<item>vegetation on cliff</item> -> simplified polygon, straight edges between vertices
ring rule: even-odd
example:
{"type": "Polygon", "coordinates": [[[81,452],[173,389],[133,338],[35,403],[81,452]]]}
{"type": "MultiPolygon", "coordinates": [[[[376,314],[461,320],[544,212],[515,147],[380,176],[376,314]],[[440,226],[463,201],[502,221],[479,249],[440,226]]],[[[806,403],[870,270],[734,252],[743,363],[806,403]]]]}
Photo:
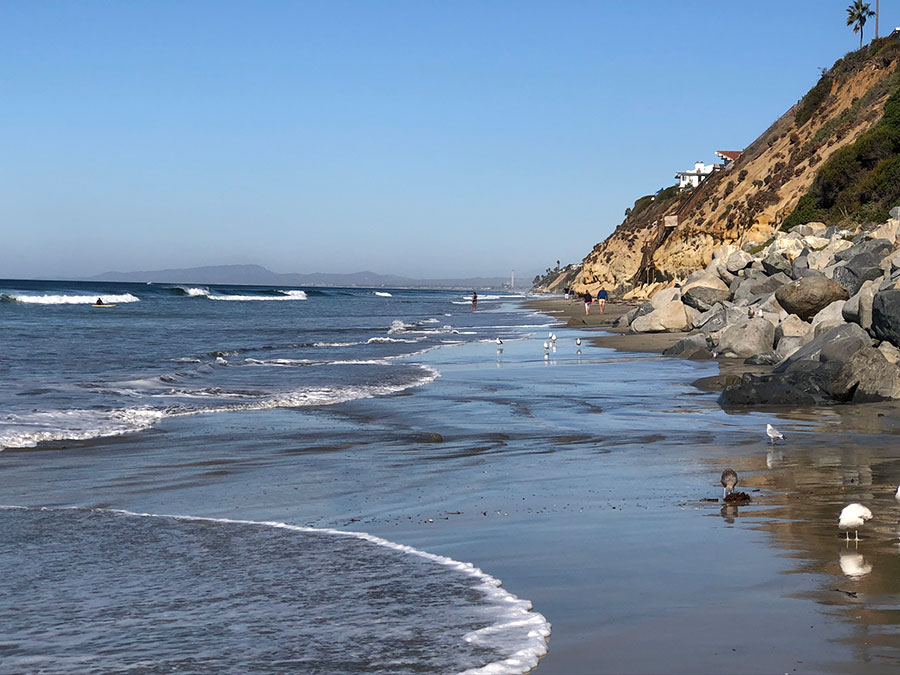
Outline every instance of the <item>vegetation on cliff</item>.
{"type": "Polygon", "coordinates": [[[766,243],[780,227],[816,220],[833,223],[882,221],[900,199],[900,39],[890,37],[879,39],[859,51],[849,53],[824,72],[810,91],[748,146],[730,167],[712,174],[691,191],[638,199],[614,232],[587,255],[574,285],[576,289],[604,287],[626,293],[652,283],[681,279],[709,263],[713,251],[724,243],[750,248],[766,243]]]}

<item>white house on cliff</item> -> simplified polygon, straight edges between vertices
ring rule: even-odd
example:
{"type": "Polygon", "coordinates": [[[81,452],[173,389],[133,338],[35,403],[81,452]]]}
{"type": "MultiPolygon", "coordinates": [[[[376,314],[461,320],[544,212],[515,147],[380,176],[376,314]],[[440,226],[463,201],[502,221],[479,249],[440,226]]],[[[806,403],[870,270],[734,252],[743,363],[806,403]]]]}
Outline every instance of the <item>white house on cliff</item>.
{"type": "Polygon", "coordinates": [[[706,178],[714,172],[729,168],[740,155],[742,151],[716,151],[716,155],[723,161],[719,163],[707,164],[701,161],[695,162],[694,168],[685,171],[677,172],[675,175],[679,182],[679,188],[695,188],[706,178]]]}

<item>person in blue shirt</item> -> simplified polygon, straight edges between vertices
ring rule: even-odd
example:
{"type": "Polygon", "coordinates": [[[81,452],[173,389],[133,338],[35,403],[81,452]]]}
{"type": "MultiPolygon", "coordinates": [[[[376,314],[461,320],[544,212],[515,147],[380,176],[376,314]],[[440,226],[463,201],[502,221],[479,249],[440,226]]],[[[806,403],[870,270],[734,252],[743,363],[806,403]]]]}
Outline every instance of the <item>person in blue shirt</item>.
{"type": "Polygon", "coordinates": [[[608,292],[604,289],[600,289],[597,294],[597,298],[600,314],[604,313],[606,300],[608,299],[608,292]]]}

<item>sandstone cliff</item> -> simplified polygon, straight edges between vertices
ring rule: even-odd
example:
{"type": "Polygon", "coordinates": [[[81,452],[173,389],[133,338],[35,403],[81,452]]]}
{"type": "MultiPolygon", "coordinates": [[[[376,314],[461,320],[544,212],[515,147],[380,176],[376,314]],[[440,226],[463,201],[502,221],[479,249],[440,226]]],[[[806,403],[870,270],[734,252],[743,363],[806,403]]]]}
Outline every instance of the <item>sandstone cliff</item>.
{"type": "Polygon", "coordinates": [[[639,200],[624,221],[584,259],[582,268],[573,284],[576,290],[604,288],[614,289],[620,294],[646,295],[658,284],[681,279],[710,262],[713,251],[724,243],[747,247],[766,242],[795,209],[800,198],[809,192],[820,171],[837,151],[854,144],[881,121],[887,99],[898,90],[900,41],[886,37],[838,61],[803,98],[756,139],[728,169],[714,173],[691,192],[679,193],[675,187],[639,200]]]}

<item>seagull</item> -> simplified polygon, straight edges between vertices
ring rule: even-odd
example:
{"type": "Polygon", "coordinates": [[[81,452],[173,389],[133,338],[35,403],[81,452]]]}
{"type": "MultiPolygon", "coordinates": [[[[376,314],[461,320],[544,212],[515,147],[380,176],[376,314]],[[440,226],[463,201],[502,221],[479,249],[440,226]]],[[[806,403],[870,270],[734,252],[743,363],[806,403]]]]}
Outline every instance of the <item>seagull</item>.
{"type": "Polygon", "coordinates": [[[497,345],[502,345],[503,343],[502,339],[499,337],[497,337],[495,341],[497,345]]]}
{"type": "Polygon", "coordinates": [[[897,491],[895,494],[895,498],[899,503],[900,501],[900,487],[899,485],[897,491]]]}
{"type": "Polygon", "coordinates": [[[770,424],[766,424],[766,432],[772,444],[775,444],[777,440],[784,440],[784,435],[774,427],[770,424]]]}
{"type": "Polygon", "coordinates": [[[549,336],[550,340],[555,343],[557,339],[557,337],[554,332],[553,334],[552,331],[549,336]]]}
{"type": "Polygon", "coordinates": [[[733,469],[729,468],[722,472],[720,482],[723,487],[723,499],[726,497],[727,493],[733,493],[734,489],[738,482],[738,475],[733,469]]]}
{"type": "Polygon", "coordinates": [[[549,350],[550,349],[550,345],[549,342],[545,341],[543,345],[545,350],[549,350]]]}
{"type": "Polygon", "coordinates": [[[575,339],[576,345],[580,346],[581,344],[581,338],[579,337],[575,339]]]}
{"type": "Polygon", "coordinates": [[[873,517],[871,511],[866,507],[858,503],[852,503],[842,509],[839,518],[838,528],[846,531],[846,538],[849,542],[849,529],[854,529],[855,535],[855,540],[859,540],[858,533],[858,529],[863,526],[865,522],[869,520],[873,517]]]}

